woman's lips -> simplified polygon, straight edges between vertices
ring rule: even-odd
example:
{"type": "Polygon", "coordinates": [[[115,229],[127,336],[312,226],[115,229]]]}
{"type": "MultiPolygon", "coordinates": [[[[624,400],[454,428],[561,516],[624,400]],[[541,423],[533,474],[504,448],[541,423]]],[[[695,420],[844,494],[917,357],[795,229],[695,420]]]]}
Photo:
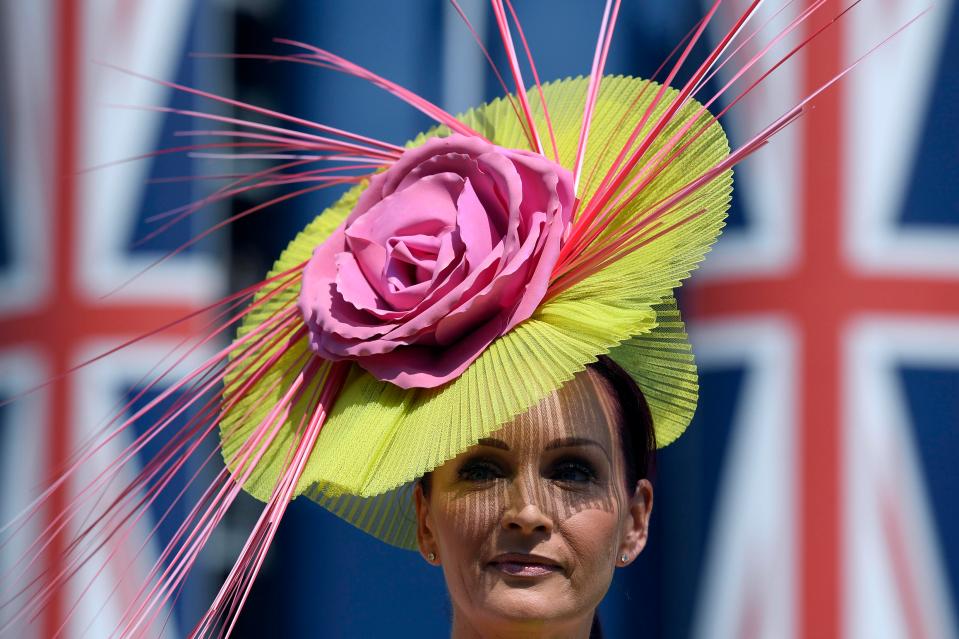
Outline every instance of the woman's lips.
{"type": "Polygon", "coordinates": [[[540,564],[527,564],[511,562],[498,562],[491,565],[498,570],[511,576],[534,577],[550,574],[559,570],[557,566],[551,566],[540,564]]]}
{"type": "Polygon", "coordinates": [[[489,566],[509,576],[526,577],[538,577],[551,574],[562,570],[558,564],[544,557],[533,555],[509,554],[498,556],[489,562],[489,566]]]}

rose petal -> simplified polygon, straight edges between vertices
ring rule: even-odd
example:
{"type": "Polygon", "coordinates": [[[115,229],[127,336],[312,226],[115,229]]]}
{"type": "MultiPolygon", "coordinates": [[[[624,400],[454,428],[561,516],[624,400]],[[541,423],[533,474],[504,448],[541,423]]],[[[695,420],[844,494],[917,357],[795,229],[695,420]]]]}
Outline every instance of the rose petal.
{"type": "Polygon", "coordinates": [[[371,339],[390,332],[396,325],[385,321],[363,310],[359,310],[351,303],[343,298],[342,293],[336,288],[334,284],[330,284],[329,291],[330,303],[329,312],[324,319],[327,331],[345,339],[371,339]]]}
{"type": "Polygon", "coordinates": [[[466,180],[456,204],[457,212],[457,227],[466,250],[465,259],[472,269],[478,268],[490,251],[494,243],[494,230],[490,222],[490,217],[485,208],[478,198],[470,180],[466,180]]]}
{"type": "Polygon", "coordinates": [[[335,255],[337,270],[334,280],[335,287],[342,297],[359,311],[378,309],[388,310],[382,304],[382,297],[373,290],[365,276],[360,269],[355,257],[352,253],[345,251],[335,255]]]}
{"type": "Polygon", "coordinates": [[[440,237],[425,235],[421,234],[390,239],[387,246],[388,264],[388,273],[392,274],[389,269],[393,261],[400,262],[414,267],[413,276],[408,285],[425,280],[430,278],[436,266],[436,259],[442,240],[447,233],[440,237]]]}
{"type": "Polygon", "coordinates": [[[502,204],[500,210],[505,211],[506,227],[502,234],[505,255],[510,255],[517,249],[520,243],[518,232],[520,224],[520,205],[522,201],[523,187],[519,174],[511,161],[503,155],[491,152],[486,152],[480,158],[480,165],[486,175],[490,176],[502,204]]]}
{"type": "Polygon", "coordinates": [[[386,273],[386,245],[390,238],[420,234],[437,235],[453,227],[456,219],[455,199],[462,187],[463,179],[453,174],[442,174],[429,177],[401,192],[396,193],[371,208],[366,215],[358,219],[346,229],[346,241],[358,264],[372,287],[382,296],[389,294],[383,279],[386,273]]]}
{"type": "Polygon", "coordinates": [[[431,290],[444,283],[448,278],[454,264],[459,262],[460,257],[465,251],[465,247],[461,239],[458,229],[454,228],[449,234],[444,235],[441,239],[440,246],[437,254],[435,267],[431,277],[431,290]]]}
{"type": "Polygon", "coordinates": [[[389,339],[400,338],[407,338],[435,325],[442,318],[462,303],[465,294],[466,298],[474,288],[483,289],[495,277],[498,270],[501,256],[501,247],[495,247],[480,268],[467,274],[465,278],[454,286],[445,286],[429,296],[429,305],[421,304],[416,314],[412,314],[405,323],[399,325],[384,337],[389,339]]]}
{"type": "Polygon", "coordinates": [[[390,382],[402,388],[432,388],[437,387],[461,375],[467,368],[503,330],[502,321],[490,321],[452,346],[441,348],[410,346],[387,353],[366,357],[356,362],[378,379],[390,382]]]}
{"type": "Polygon", "coordinates": [[[420,146],[406,151],[394,164],[389,170],[379,174],[382,178],[380,185],[380,193],[375,196],[377,200],[381,199],[394,192],[405,179],[410,172],[431,161],[433,157],[451,155],[467,156],[471,158],[476,158],[496,147],[481,138],[456,135],[443,138],[432,138],[420,146]]]}
{"type": "Polygon", "coordinates": [[[436,339],[439,344],[451,343],[470,326],[482,321],[494,311],[499,311],[513,306],[527,280],[526,275],[529,268],[529,260],[540,237],[540,231],[545,222],[545,214],[540,213],[536,217],[528,236],[517,252],[510,256],[505,257],[496,278],[480,289],[469,291],[463,294],[464,303],[449,312],[436,323],[436,339]]]}

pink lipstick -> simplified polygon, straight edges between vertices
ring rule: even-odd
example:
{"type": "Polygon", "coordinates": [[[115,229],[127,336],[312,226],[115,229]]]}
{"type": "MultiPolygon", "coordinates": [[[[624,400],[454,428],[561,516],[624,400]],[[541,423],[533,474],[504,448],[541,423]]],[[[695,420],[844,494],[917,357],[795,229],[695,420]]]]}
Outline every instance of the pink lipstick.
{"type": "Polygon", "coordinates": [[[502,572],[512,576],[519,576],[534,577],[549,574],[558,570],[556,566],[547,566],[539,564],[526,564],[510,562],[495,563],[494,566],[502,572]]]}
{"type": "Polygon", "coordinates": [[[537,555],[518,553],[507,553],[496,557],[488,564],[493,568],[507,575],[517,577],[538,577],[548,575],[562,570],[558,563],[548,558],[537,555]]]}

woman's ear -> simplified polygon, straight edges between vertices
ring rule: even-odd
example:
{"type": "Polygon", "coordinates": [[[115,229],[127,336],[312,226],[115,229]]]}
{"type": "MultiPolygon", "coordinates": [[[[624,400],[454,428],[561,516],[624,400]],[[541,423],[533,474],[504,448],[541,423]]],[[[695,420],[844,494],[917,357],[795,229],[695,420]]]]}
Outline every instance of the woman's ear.
{"type": "Polygon", "coordinates": [[[632,562],[645,547],[648,535],[650,517],[653,505],[653,490],[651,482],[646,479],[642,479],[637,482],[636,488],[630,501],[626,526],[617,559],[619,565],[626,565],[632,562]]]}
{"type": "Polygon", "coordinates": [[[435,565],[440,563],[430,510],[429,501],[423,492],[422,483],[418,481],[414,488],[414,499],[417,521],[417,543],[420,553],[428,563],[435,565]]]}

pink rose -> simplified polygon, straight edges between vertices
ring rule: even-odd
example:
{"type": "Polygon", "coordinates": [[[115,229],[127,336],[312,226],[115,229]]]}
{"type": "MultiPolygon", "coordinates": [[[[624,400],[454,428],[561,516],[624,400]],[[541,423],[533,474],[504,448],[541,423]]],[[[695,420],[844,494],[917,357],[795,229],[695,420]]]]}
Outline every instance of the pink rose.
{"type": "Polygon", "coordinates": [[[570,220],[574,197],[570,171],[533,152],[501,148],[474,136],[455,135],[433,139],[405,152],[392,167],[373,177],[346,221],[316,250],[304,270],[299,306],[310,331],[310,347],[323,359],[352,359],[376,377],[405,388],[438,386],[460,375],[493,340],[530,316],[543,298],[570,220]]]}

